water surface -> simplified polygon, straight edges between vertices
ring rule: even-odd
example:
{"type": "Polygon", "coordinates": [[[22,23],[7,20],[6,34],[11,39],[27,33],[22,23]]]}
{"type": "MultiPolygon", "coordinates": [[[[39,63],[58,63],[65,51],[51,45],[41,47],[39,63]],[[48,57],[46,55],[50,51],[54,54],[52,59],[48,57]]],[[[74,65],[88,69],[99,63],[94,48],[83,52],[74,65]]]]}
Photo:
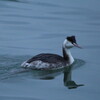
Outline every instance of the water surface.
{"type": "Polygon", "coordinates": [[[52,100],[64,100],[68,99],[73,100],[73,99],[80,100],[95,100],[93,99],[100,100],[100,90],[99,86],[100,82],[99,78],[100,74],[99,72],[100,68],[99,66],[100,64],[99,58],[100,44],[99,42],[100,38],[100,0],[86,0],[82,1],[78,0],[0,0],[0,99],[5,100],[52,100]],[[55,71],[50,71],[46,72],[44,71],[34,71],[24,70],[20,68],[20,64],[25,60],[39,53],[44,52],[54,53],[62,55],[62,43],[66,36],[70,35],[75,35],[77,39],[78,44],[80,44],[84,49],[78,49],[74,48],[71,50],[73,55],[76,59],[76,63],[74,64],[72,69],[59,70],[55,71]],[[74,88],[75,86],[74,81],[78,85],[85,85],[70,90],[68,89],[69,85],[68,81],[74,84],[74,88]],[[83,65],[84,61],[86,63],[83,65]]]}

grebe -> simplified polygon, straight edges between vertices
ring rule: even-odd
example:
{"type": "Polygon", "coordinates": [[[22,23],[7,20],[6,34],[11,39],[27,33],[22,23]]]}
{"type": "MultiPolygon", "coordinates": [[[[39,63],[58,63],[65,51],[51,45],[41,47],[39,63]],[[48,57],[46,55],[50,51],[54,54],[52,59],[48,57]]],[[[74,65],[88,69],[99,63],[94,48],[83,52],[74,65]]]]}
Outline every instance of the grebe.
{"type": "Polygon", "coordinates": [[[74,58],[73,58],[69,49],[75,46],[75,47],[82,48],[79,46],[78,45],[76,41],[75,36],[70,36],[66,38],[63,43],[62,47],[63,57],[59,55],[56,54],[44,53],[39,54],[26,61],[21,64],[21,66],[25,68],[36,69],[58,69],[66,67],[70,65],[74,62],[74,58]]]}

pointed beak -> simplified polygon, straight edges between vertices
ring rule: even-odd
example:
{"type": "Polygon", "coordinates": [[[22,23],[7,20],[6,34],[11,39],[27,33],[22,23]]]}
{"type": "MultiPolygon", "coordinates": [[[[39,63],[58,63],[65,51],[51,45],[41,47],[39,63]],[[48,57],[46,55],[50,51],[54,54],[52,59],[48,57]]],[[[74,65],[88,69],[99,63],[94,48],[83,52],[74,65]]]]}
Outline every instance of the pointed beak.
{"type": "Polygon", "coordinates": [[[82,47],[80,47],[77,43],[73,43],[74,46],[79,48],[82,49],[82,47]]]}

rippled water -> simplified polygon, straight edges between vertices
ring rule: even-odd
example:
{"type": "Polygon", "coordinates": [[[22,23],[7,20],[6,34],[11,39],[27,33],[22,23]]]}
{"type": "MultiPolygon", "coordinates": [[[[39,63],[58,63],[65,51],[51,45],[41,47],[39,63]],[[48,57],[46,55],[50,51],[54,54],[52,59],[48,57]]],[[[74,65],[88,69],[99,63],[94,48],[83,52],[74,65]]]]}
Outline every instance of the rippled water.
{"type": "Polygon", "coordinates": [[[84,1],[76,0],[0,0],[0,99],[5,100],[52,100],[64,100],[68,99],[73,100],[73,99],[80,100],[95,100],[93,99],[100,100],[100,90],[99,86],[100,82],[99,78],[100,74],[99,72],[100,68],[99,66],[100,62],[99,60],[100,42],[99,44],[100,36],[100,0],[82,0],[84,1]],[[78,49],[74,48],[71,50],[73,55],[76,59],[76,62],[69,68],[60,70],[52,71],[32,71],[23,69],[19,66],[24,60],[28,59],[34,55],[43,52],[55,53],[61,55],[62,55],[61,49],[64,38],[70,35],[75,35],[77,39],[78,44],[80,44],[84,49],[78,49]],[[75,88],[71,90],[68,89],[75,88]]]}

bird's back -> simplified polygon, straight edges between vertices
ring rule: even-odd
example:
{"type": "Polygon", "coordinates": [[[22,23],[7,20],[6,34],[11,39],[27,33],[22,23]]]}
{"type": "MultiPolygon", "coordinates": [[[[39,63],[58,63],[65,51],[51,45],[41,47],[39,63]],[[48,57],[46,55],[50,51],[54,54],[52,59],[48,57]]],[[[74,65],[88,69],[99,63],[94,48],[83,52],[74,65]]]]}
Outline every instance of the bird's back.
{"type": "Polygon", "coordinates": [[[31,62],[39,60],[43,62],[52,63],[62,62],[66,62],[63,57],[60,56],[56,54],[42,53],[43,54],[39,54],[33,57],[27,61],[27,63],[31,63],[31,62]]]}
{"type": "Polygon", "coordinates": [[[24,64],[23,62],[21,66],[26,68],[37,69],[48,69],[46,70],[51,69],[49,70],[53,69],[57,69],[66,67],[67,61],[66,63],[66,59],[65,61],[64,58],[56,54],[55,54],[41,53],[43,54],[39,54],[24,62],[24,64]]]}

